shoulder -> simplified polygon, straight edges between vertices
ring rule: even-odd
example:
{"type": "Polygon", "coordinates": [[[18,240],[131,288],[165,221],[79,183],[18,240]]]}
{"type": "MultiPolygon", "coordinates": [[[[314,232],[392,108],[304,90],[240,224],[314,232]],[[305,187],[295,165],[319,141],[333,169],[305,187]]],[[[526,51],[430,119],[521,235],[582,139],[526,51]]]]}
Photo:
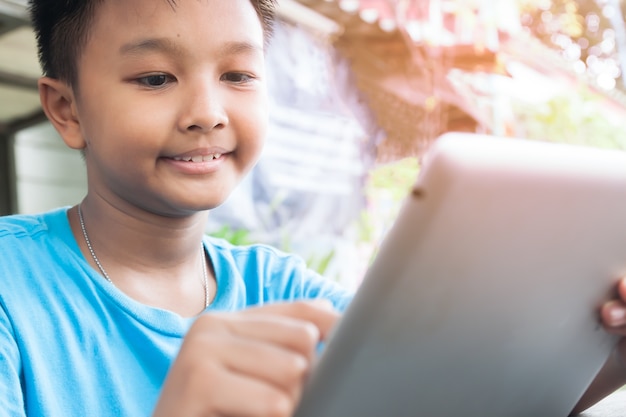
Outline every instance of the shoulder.
{"type": "Polygon", "coordinates": [[[0,267],[1,279],[6,282],[6,277],[15,273],[33,269],[35,264],[45,263],[52,256],[56,256],[63,252],[62,248],[71,234],[66,214],[67,209],[59,209],[39,214],[27,214],[6,216],[0,217],[0,267]],[[35,258],[37,263],[31,264],[35,258]]]}
{"type": "Polygon", "coordinates": [[[205,242],[218,253],[221,260],[229,263],[233,263],[242,267],[249,267],[253,265],[258,268],[269,269],[283,269],[287,267],[294,268],[302,268],[306,267],[304,260],[298,255],[287,253],[266,244],[236,245],[231,243],[224,239],[207,236],[205,242]]]}
{"type": "Polygon", "coordinates": [[[269,245],[263,244],[236,245],[224,239],[210,236],[207,236],[205,241],[209,242],[210,244],[223,253],[229,253],[231,256],[244,259],[249,258],[278,259],[286,259],[298,257],[296,255],[287,253],[269,245]]]}
{"type": "Polygon", "coordinates": [[[31,237],[35,237],[40,234],[48,232],[50,226],[58,222],[64,217],[66,218],[67,207],[47,212],[36,214],[23,214],[4,216],[0,217],[0,238],[4,239],[13,238],[19,239],[31,237]]]}
{"type": "Polygon", "coordinates": [[[236,279],[240,277],[249,297],[258,300],[252,303],[263,302],[285,301],[300,299],[325,298],[330,300],[338,308],[343,311],[352,295],[345,289],[335,282],[322,276],[315,271],[309,268],[303,258],[299,255],[285,252],[271,246],[263,244],[243,245],[234,245],[222,239],[207,237],[205,241],[209,250],[214,252],[212,260],[217,273],[227,271],[230,276],[236,279]]]}
{"type": "Polygon", "coordinates": [[[49,295],[58,291],[58,287],[51,289],[59,283],[64,281],[68,275],[69,265],[73,260],[68,245],[71,235],[66,215],[67,209],[59,209],[40,214],[16,215],[0,217],[0,303],[12,311],[19,311],[24,303],[24,296],[33,299],[40,296],[38,303],[42,300],[41,296],[49,290],[49,295]]]}
{"type": "Polygon", "coordinates": [[[40,215],[12,215],[10,216],[6,216],[0,217],[0,238],[14,237],[18,238],[35,235],[39,233],[44,232],[47,228],[45,223],[42,219],[40,215]]]}

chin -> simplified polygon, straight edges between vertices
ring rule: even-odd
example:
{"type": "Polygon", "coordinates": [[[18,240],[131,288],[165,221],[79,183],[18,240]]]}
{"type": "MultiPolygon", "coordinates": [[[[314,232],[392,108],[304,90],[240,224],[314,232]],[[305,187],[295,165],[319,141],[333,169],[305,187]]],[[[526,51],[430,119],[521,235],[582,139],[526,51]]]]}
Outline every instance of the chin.
{"type": "Polygon", "coordinates": [[[201,203],[197,200],[194,205],[192,202],[193,207],[192,210],[197,211],[202,211],[211,210],[216,208],[222,205],[227,200],[228,196],[224,196],[226,197],[220,198],[212,199],[208,201],[205,201],[201,203]]]}

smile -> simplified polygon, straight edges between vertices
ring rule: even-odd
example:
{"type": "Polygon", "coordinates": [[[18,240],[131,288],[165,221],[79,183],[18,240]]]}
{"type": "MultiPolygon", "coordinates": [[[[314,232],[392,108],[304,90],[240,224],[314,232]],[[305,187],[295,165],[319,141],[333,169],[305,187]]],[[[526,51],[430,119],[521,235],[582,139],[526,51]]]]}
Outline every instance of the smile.
{"type": "Polygon", "coordinates": [[[173,157],[172,159],[176,161],[192,162],[196,163],[213,161],[214,160],[218,159],[223,155],[219,153],[215,153],[215,154],[204,155],[200,155],[184,157],[173,157]]]}

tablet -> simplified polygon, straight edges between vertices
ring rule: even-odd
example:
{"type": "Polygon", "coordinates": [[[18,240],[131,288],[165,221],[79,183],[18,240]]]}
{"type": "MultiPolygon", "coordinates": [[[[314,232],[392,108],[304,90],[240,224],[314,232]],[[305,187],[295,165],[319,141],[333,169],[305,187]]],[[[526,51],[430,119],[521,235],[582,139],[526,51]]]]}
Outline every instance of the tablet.
{"type": "Polygon", "coordinates": [[[296,417],[392,417],[567,416],[607,358],[617,339],[607,334],[599,324],[599,306],[613,294],[617,278],[626,272],[626,153],[563,144],[466,134],[447,134],[437,139],[426,156],[417,180],[350,305],[333,332],[306,385],[296,417]]]}

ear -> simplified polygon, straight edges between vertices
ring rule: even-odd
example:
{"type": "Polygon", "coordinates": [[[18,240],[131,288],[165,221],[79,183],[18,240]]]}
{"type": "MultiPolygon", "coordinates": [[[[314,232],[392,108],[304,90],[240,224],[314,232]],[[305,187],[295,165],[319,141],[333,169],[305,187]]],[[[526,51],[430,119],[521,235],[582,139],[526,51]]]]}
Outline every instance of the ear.
{"type": "Polygon", "coordinates": [[[76,99],[72,88],[65,82],[55,79],[47,77],[39,78],[38,84],[40,99],[43,110],[47,117],[61,136],[66,145],[74,149],[83,149],[86,145],[80,128],[80,124],[76,106],[76,99]]]}

